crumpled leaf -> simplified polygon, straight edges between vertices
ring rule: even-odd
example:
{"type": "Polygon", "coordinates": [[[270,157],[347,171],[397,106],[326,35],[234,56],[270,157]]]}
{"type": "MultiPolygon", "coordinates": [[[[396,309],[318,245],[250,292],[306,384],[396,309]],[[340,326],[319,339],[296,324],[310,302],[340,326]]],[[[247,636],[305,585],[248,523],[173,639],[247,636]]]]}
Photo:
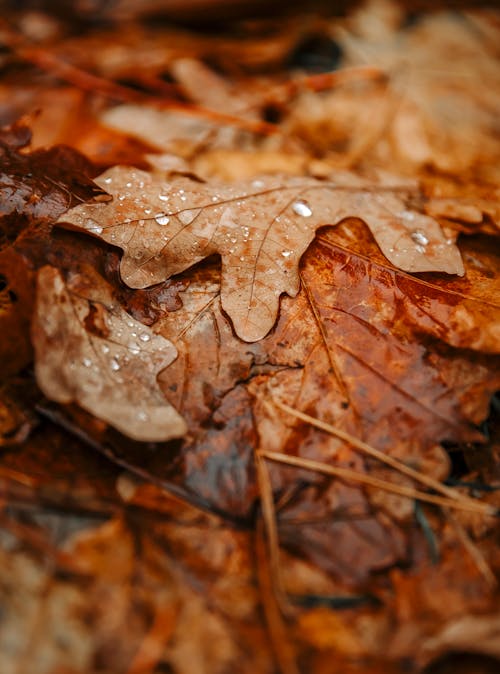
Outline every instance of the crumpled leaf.
{"type": "Polygon", "coordinates": [[[178,177],[168,181],[142,171],[116,166],[98,177],[98,184],[113,194],[113,202],[75,207],[58,220],[87,231],[125,250],[121,265],[121,277],[130,286],[140,288],[152,285],[182,271],[217,252],[222,258],[221,300],[223,308],[231,317],[237,335],[247,341],[256,341],[265,336],[275,323],[281,293],[296,296],[299,289],[298,263],[320,226],[337,223],[348,217],[359,217],[366,221],[383,252],[395,265],[412,272],[443,271],[452,274],[463,274],[463,267],[458,250],[451,239],[447,239],[436,221],[407,208],[404,199],[396,193],[397,188],[370,186],[349,174],[339,174],[337,183],[295,178],[265,178],[234,185],[205,185],[186,177],[178,177]]]}
{"type": "Polygon", "coordinates": [[[76,274],[66,283],[58,269],[47,266],[39,270],[38,279],[37,302],[32,331],[36,360],[35,370],[38,384],[47,397],[59,403],[77,402],[85,409],[132,438],[145,441],[162,441],[181,436],[187,431],[182,417],[166,402],[156,382],[157,374],[175,359],[177,352],[171,343],[128,315],[114,302],[104,281],[95,273],[86,279],[76,274]]]}

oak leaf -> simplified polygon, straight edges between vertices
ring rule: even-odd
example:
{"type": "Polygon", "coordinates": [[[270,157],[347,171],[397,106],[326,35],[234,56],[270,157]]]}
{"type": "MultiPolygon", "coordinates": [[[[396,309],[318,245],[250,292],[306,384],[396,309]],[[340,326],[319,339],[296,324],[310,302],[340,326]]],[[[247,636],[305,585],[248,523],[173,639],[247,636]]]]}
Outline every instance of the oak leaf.
{"type": "Polygon", "coordinates": [[[156,382],[156,375],[176,358],[177,351],[171,343],[134,319],[114,303],[106,284],[95,272],[84,280],[77,273],[66,283],[57,269],[46,265],[38,273],[37,304],[33,323],[32,336],[36,359],[35,371],[39,386],[50,399],[60,403],[78,402],[80,406],[134,439],[145,441],[162,441],[183,435],[187,430],[182,418],[165,400],[156,382]]]}
{"type": "Polygon", "coordinates": [[[168,181],[156,175],[123,167],[113,167],[95,181],[114,196],[112,202],[77,206],[59,219],[59,223],[69,223],[123,249],[124,255],[121,264],[122,280],[131,287],[142,288],[158,283],[216,253],[222,257],[221,301],[239,337],[250,342],[263,338],[275,324],[281,293],[295,297],[300,287],[298,267],[300,259],[321,226],[335,224],[348,217],[362,218],[367,224],[384,254],[393,264],[410,272],[438,271],[462,275],[463,268],[459,252],[451,239],[447,239],[436,221],[408,208],[403,195],[398,193],[398,187],[370,185],[350,173],[339,173],[336,183],[304,178],[264,178],[232,185],[208,185],[184,176],[173,177],[168,181]]]}

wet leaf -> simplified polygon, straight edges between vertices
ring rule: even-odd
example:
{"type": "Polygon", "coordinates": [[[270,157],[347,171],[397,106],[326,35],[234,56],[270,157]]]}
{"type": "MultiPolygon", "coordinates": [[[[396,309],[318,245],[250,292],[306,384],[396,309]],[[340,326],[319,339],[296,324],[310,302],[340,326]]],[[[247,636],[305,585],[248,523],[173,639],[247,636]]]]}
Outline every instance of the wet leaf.
{"type": "Polygon", "coordinates": [[[13,132],[2,141],[0,138],[0,226],[1,242],[14,240],[23,227],[35,220],[54,220],[69,208],[86,200],[106,198],[104,190],[94,184],[91,179],[96,170],[88,159],[78,152],[66,146],[57,146],[24,154],[19,153],[19,142],[25,143],[30,136],[20,136],[24,127],[20,127],[17,132],[13,132]]]}
{"type": "Polygon", "coordinates": [[[124,250],[121,271],[122,279],[131,287],[144,288],[181,272],[214,253],[220,253],[222,260],[221,304],[232,320],[237,334],[247,341],[255,341],[265,336],[275,323],[281,293],[296,296],[299,289],[298,263],[320,226],[337,223],[348,217],[360,217],[366,221],[386,256],[396,265],[409,271],[444,271],[451,274],[463,274],[463,268],[459,253],[452,240],[447,240],[436,221],[407,208],[397,189],[370,187],[350,175],[340,175],[337,183],[294,178],[262,179],[237,185],[204,185],[183,176],[168,182],[152,174],[116,167],[99,176],[98,183],[114,195],[113,202],[77,207],[63,216],[60,221],[87,231],[124,250]]]}
{"type": "Polygon", "coordinates": [[[108,287],[95,273],[91,279],[81,279],[76,275],[65,283],[59,271],[50,267],[44,267],[38,272],[38,299],[32,332],[36,358],[36,375],[39,386],[49,398],[61,403],[77,402],[84,408],[133,438],[145,441],[161,441],[180,436],[186,432],[184,421],[165,401],[156,383],[157,374],[175,359],[176,351],[173,345],[125,313],[112,299],[108,287]]]}

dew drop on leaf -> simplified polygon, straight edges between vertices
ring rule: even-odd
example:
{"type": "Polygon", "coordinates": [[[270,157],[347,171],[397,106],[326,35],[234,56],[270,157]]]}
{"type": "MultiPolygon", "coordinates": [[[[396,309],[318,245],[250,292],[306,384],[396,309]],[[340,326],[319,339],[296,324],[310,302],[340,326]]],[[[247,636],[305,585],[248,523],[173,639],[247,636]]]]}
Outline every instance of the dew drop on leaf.
{"type": "Polygon", "coordinates": [[[146,342],[150,341],[150,335],[146,333],[142,333],[139,335],[139,339],[144,342],[146,342]]]}
{"type": "Polygon", "coordinates": [[[162,226],[163,226],[168,224],[170,220],[169,217],[162,213],[160,213],[155,216],[156,223],[162,226]]]}
{"type": "Polygon", "coordinates": [[[187,225],[191,224],[200,212],[201,209],[192,209],[188,210],[179,211],[178,216],[179,220],[184,224],[187,225]]]}
{"type": "Polygon", "coordinates": [[[299,201],[294,202],[292,206],[292,210],[298,215],[304,217],[310,217],[312,214],[312,210],[308,204],[308,203],[302,200],[297,200],[299,201]]]}
{"type": "Polygon", "coordinates": [[[103,230],[102,226],[101,226],[95,221],[91,219],[87,219],[86,226],[87,230],[93,233],[97,234],[101,234],[103,230]]]}
{"type": "Polygon", "coordinates": [[[412,241],[421,246],[425,247],[429,242],[429,240],[425,233],[420,230],[415,230],[410,234],[412,241]]]}
{"type": "Polygon", "coordinates": [[[120,365],[116,359],[114,357],[110,362],[110,366],[113,371],[117,371],[120,370],[120,365]]]}

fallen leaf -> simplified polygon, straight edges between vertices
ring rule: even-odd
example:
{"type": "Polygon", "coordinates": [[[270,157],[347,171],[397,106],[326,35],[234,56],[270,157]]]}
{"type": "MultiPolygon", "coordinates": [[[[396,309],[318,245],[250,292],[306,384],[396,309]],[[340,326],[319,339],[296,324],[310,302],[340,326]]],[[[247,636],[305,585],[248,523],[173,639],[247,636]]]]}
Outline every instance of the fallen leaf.
{"type": "MultiPolygon", "coordinates": [[[[88,159],[78,152],[66,146],[58,146],[45,150],[39,150],[26,154],[19,153],[19,142],[15,141],[13,146],[8,143],[0,140],[0,233],[9,241],[15,239],[21,229],[20,222],[24,224],[40,219],[53,220],[69,208],[86,200],[106,198],[106,193],[92,182],[91,177],[96,170],[88,159]]],[[[29,142],[30,134],[23,139],[23,145],[29,142]]]]}
{"type": "Polygon", "coordinates": [[[78,402],[82,407],[131,437],[142,441],[162,441],[183,435],[186,431],[185,423],[175,410],[167,404],[156,383],[157,374],[175,359],[177,353],[174,346],[128,315],[114,302],[105,283],[95,273],[90,279],[72,278],[66,283],[58,270],[47,266],[41,269],[38,275],[37,304],[32,331],[36,360],[36,375],[39,386],[49,398],[61,403],[78,402]]]}
{"type": "Polygon", "coordinates": [[[124,250],[120,276],[131,287],[144,288],[182,271],[217,252],[222,256],[221,305],[231,318],[238,336],[247,341],[257,341],[269,332],[275,323],[281,293],[296,296],[299,289],[298,263],[320,226],[337,223],[348,217],[362,217],[367,223],[384,253],[395,265],[410,271],[444,271],[451,274],[463,274],[460,255],[452,240],[447,240],[436,221],[407,208],[396,187],[378,190],[349,175],[341,174],[337,183],[324,183],[312,179],[264,178],[237,185],[205,185],[185,177],[173,178],[170,182],[142,171],[114,167],[100,176],[97,182],[114,195],[113,202],[77,207],[65,214],[59,221],[87,231],[124,250]]]}

